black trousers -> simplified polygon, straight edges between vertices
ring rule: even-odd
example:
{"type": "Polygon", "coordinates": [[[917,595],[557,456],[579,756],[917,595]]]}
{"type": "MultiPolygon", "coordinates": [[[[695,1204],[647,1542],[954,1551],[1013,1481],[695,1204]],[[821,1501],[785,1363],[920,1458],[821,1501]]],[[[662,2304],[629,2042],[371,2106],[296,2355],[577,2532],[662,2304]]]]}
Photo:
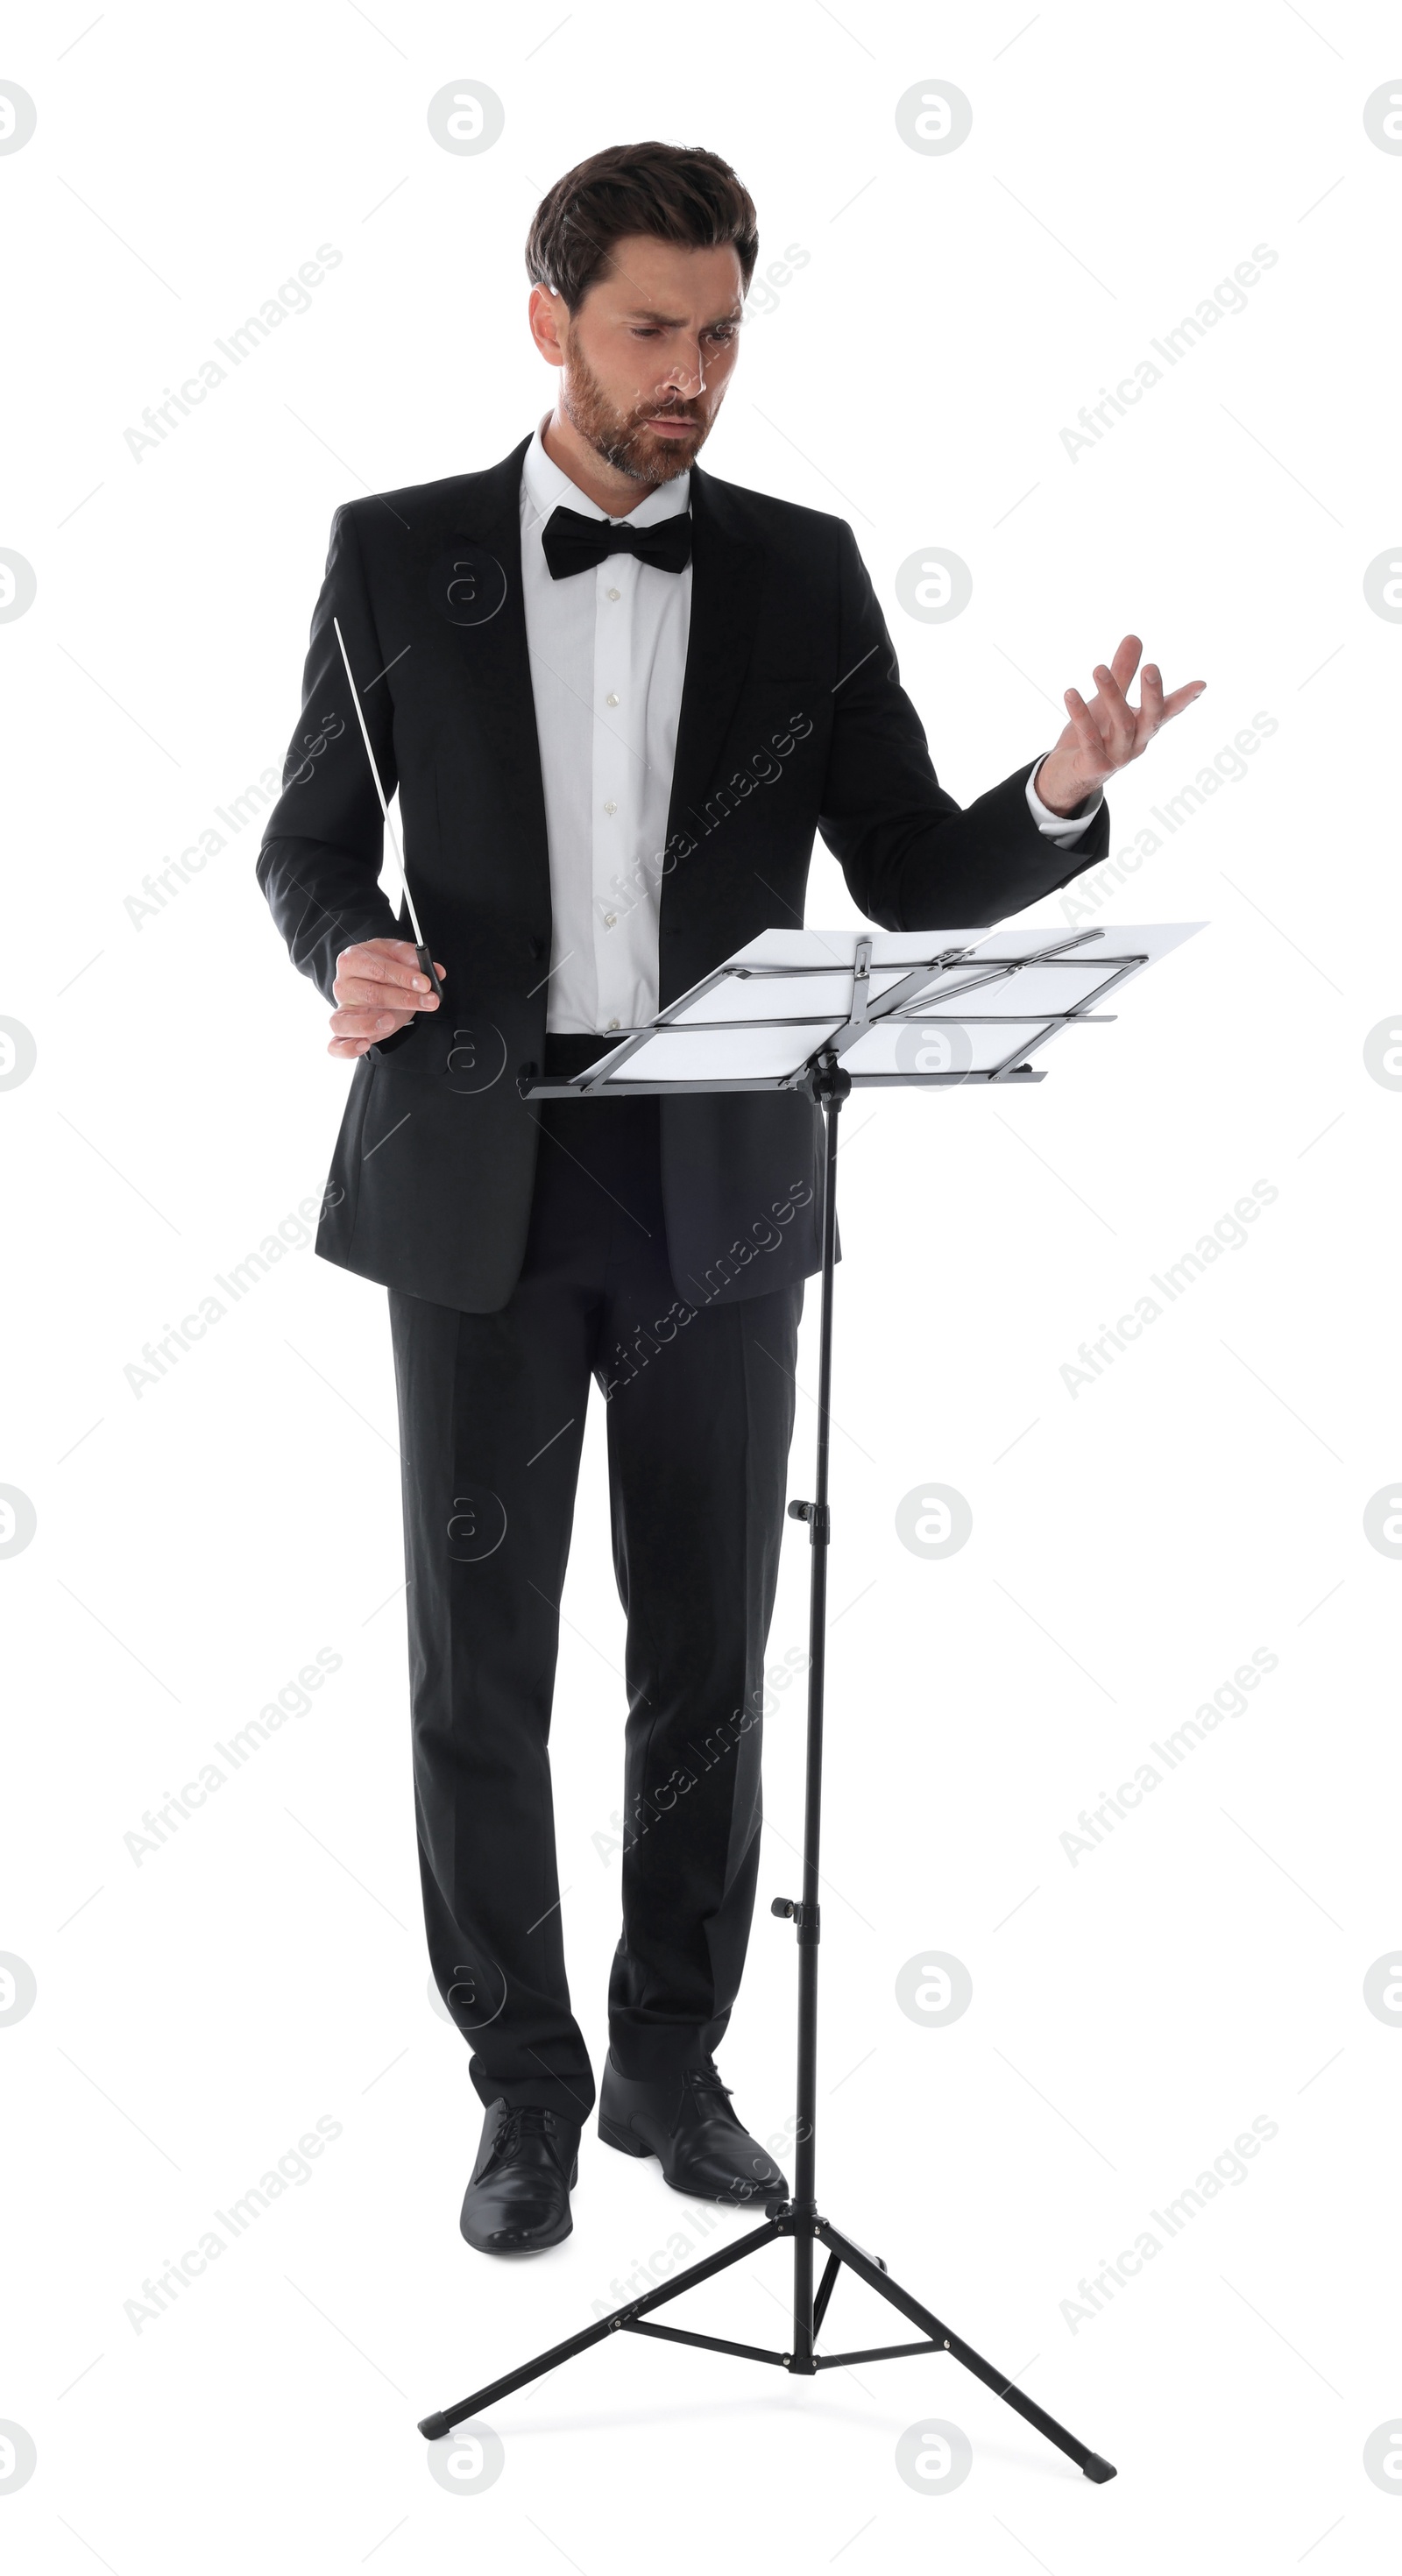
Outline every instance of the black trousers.
{"type": "Polygon", "coordinates": [[[559,1897],[548,1747],[562,1593],[590,1378],[606,1396],[613,1558],[627,1623],[621,1933],[608,1985],[610,2046],[625,2074],[660,2077],[714,2049],[726,2027],[742,1973],[754,1898],[760,1832],[763,1666],[783,1524],[802,1283],[726,1305],[692,1307],[679,1298],[666,1261],[656,1099],[544,1102],[524,1272],[504,1309],[481,1316],[389,1292],[401,1427],[416,1805],[427,1937],[438,1990],[472,2049],[471,2078],[483,2102],[537,2103],[582,2120],[596,2097],[588,2053],[570,2007],[559,1897]]]}

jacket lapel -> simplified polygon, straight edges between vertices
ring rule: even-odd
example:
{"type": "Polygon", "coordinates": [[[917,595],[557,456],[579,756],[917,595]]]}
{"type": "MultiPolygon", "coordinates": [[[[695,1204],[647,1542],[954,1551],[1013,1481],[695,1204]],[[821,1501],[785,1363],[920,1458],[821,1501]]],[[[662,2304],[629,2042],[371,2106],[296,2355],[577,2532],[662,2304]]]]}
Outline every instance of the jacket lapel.
{"type": "Polygon", "coordinates": [[[477,686],[500,712],[505,735],[500,745],[506,758],[529,758],[540,777],[525,617],[521,564],[520,492],[521,466],[528,439],[496,466],[464,481],[461,497],[453,502],[453,536],[470,540],[486,549],[500,565],[505,577],[505,595],[499,611],[485,623],[457,628],[477,686]]]}
{"type": "Polygon", "coordinates": [[[465,480],[461,498],[454,505],[453,536],[473,539],[496,559],[505,574],[505,595],[498,613],[482,626],[457,629],[464,661],[471,670],[473,696],[483,723],[483,737],[500,771],[507,811],[514,816],[516,863],[522,885],[533,879],[531,910],[549,922],[548,838],[539,742],[525,618],[521,560],[520,496],[522,463],[530,438],[526,438],[497,465],[465,480]]]}
{"type": "Polygon", "coordinates": [[[758,606],[763,563],[762,549],[742,534],[734,523],[725,486],[694,466],[690,480],[693,533],[691,618],[668,826],[668,840],[687,825],[687,809],[705,803],[747,671],[758,606]]]}

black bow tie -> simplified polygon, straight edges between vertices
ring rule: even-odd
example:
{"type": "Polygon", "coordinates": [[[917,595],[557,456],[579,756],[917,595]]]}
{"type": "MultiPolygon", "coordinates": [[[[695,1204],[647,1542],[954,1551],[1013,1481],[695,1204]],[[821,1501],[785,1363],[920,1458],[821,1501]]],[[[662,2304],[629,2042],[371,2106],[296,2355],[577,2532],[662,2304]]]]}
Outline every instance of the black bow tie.
{"type": "Polygon", "coordinates": [[[687,565],[691,550],[691,524],[688,512],[676,513],[656,523],[637,527],[630,523],[591,518],[565,507],[555,508],[541,533],[543,550],[552,578],[558,580],[595,567],[612,553],[632,553],[643,562],[677,574],[687,565]]]}

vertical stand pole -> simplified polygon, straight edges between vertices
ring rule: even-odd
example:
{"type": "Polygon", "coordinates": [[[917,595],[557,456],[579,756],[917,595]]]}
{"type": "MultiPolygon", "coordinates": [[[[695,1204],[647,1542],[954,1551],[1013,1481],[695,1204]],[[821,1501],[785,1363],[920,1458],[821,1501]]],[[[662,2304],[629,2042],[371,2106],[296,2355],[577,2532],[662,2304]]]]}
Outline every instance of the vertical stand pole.
{"type": "Polygon", "coordinates": [[[796,1911],[799,1966],[796,2171],[794,2203],[794,2307],[791,2370],[800,2376],[815,2373],[813,2282],[814,2252],[818,2214],[815,2194],[818,1955],[820,1930],[819,1881],[828,1555],[830,1531],[829,1492],[830,1409],[836,1221],[837,1129],[842,1100],[850,1093],[850,1078],[836,1065],[819,1074],[819,1092],[826,1123],[821,1242],[822,1250],[817,1434],[814,1496],[809,1505],[790,1508],[810,1523],[810,1622],[802,1898],[796,1911]]]}

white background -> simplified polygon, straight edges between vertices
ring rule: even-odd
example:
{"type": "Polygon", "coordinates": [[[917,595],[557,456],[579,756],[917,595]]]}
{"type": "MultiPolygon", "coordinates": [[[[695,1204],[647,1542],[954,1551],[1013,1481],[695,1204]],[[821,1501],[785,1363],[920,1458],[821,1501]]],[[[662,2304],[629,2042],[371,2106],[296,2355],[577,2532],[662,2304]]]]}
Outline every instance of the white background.
{"type": "MultiPolygon", "coordinates": [[[[35,604],[0,632],[12,751],[4,1013],[34,1034],[37,1067],[0,1100],[9,1159],[10,1388],[0,1478],[33,1501],[36,1536],[0,1565],[11,1635],[2,1947],[33,1970],[38,1999],[0,2035],[10,2116],[3,2416],[38,2446],[35,2474],[0,2498],[17,2569],[455,2568],[737,2563],[1092,2571],[1208,2564],[1365,2571],[1396,2565],[1402,2502],[1364,2474],[1363,2444],[1399,2407],[1393,2205],[1400,2032],[1365,2006],[1364,1974],[1398,1937],[1395,1606],[1402,1568],[1364,1537],[1364,1506],[1402,1467],[1395,1370],[1397,1094],[1365,1069],[1364,1040],[1401,1002],[1390,745],[1400,630],[1364,598],[1364,569],[1397,541],[1391,305],[1401,162],[1367,138],[1363,102],[1400,72],[1395,12],[1380,7],[777,7],[629,14],[253,0],[237,14],[76,4],[9,12],[0,69],[38,104],[34,139],[0,163],[11,281],[1,542],[35,568],[35,604]],[[332,510],[354,494],[491,464],[532,426],[552,392],[525,335],[522,239],[542,190],[587,151],[650,133],[722,150],[758,200],[763,264],[794,243],[810,255],[752,322],[706,463],[722,476],[851,518],[946,785],[967,800],[1056,738],[1062,696],[1133,627],[1167,676],[1208,692],[1110,793],[1115,851],[1263,711],[1278,728],[1092,916],[1211,925],[1126,996],[1118,1025],[1057,1046],[1036,1089],[855,1103],[843,1154],[819,2175],[822,2207],[1121,2472],[1098,2490],[954,2364],[908,2360],[812,2381],[621,2337],[492,2412],[505,2464],[491,2488],[436,2484],[414,2423],[609,2306],[698,2209],[586,2133],[571,2241],[527,2266],[487,2264],[456,2233],[479,2118],[460,2037],[429,2007],[412,1826],[392,1377],[383,1292],[296,1251],[139,1397],[123,1370],[322,1182],[348,1073],[324,1056],[324,1006],[285,961],[254,882],[255,822],[137,928],[123,902],[284,754],[332,510]],[[298,315],[139,462],[123,434],[326,242],[343,256],[298,315]],[[1074,1398],[1059,1372],[1259,1179],[1279,1193],[1248,1234],[1074,1398]],[[123,1839],[325,1647],[342,1662],[313,1701],[139,1866],[123,1839]],[[1250,1698],[1074,1867],[1060,1838],[1261,1647],[1279,1662],[1250,1698]],[[1073,461],[1059,435],[1263,243],[1278,261],[1137,407],[1073,461]],[[341,2131],[299,2182],[138,2333],[125,2306],[322,2117],[341,2131]],[[1088,2319],[1063,2306],[1258,2118],[1277,2134],[1088,2319]],[[900,1544],[896,1506],[934,1479],[968,1498],[973,1537],[943,1562],[900,1544]],[[479,156],[439,148],[426,103],[462,78],[499,93],[506,130],[479,156]],[[934,545],[970,566],[971,604],[941,625],[897,605],[896,568],[934,545]],[[968,1966],[973,2003],[943,2029],[900,2010],[897,1972],[935,1949],[968,1966]],[[947,156],[902,141],[896,100],[934,78],[967,93],[973,132],[947,156]],[[968,2480],[915,2493],[896,2471],[898,2437],[936,2416],[974,2445],[968,2480]]],[[[622,1693],[598,1419],[586,1447],[557,1692],[554,1764],[569,1963],[597,2065],[616,1916],[622,1693]]],[[[762,2137],[790,2115],[795,1944],[766,1901],[796,1883],[802,1712],[791,1689],[769,1727],[762,1905],[722,2071],[762,2137]]],[[[785,2345],[779,2252],[697,2298],[691,2323],[785,2345]]],[[[808,1549],[791,1534],[772,1654],[804,1644],[808,1549]]],[[[905,2331],[849,2282],[832,2316],[839,2346],[905,2331]]],[[[817,852],[808,919],[854,919],[837,867],[817,852]]],[[[801,1399],[791,1490],[807,1489],[812,1399],[801,1399]]]]}

